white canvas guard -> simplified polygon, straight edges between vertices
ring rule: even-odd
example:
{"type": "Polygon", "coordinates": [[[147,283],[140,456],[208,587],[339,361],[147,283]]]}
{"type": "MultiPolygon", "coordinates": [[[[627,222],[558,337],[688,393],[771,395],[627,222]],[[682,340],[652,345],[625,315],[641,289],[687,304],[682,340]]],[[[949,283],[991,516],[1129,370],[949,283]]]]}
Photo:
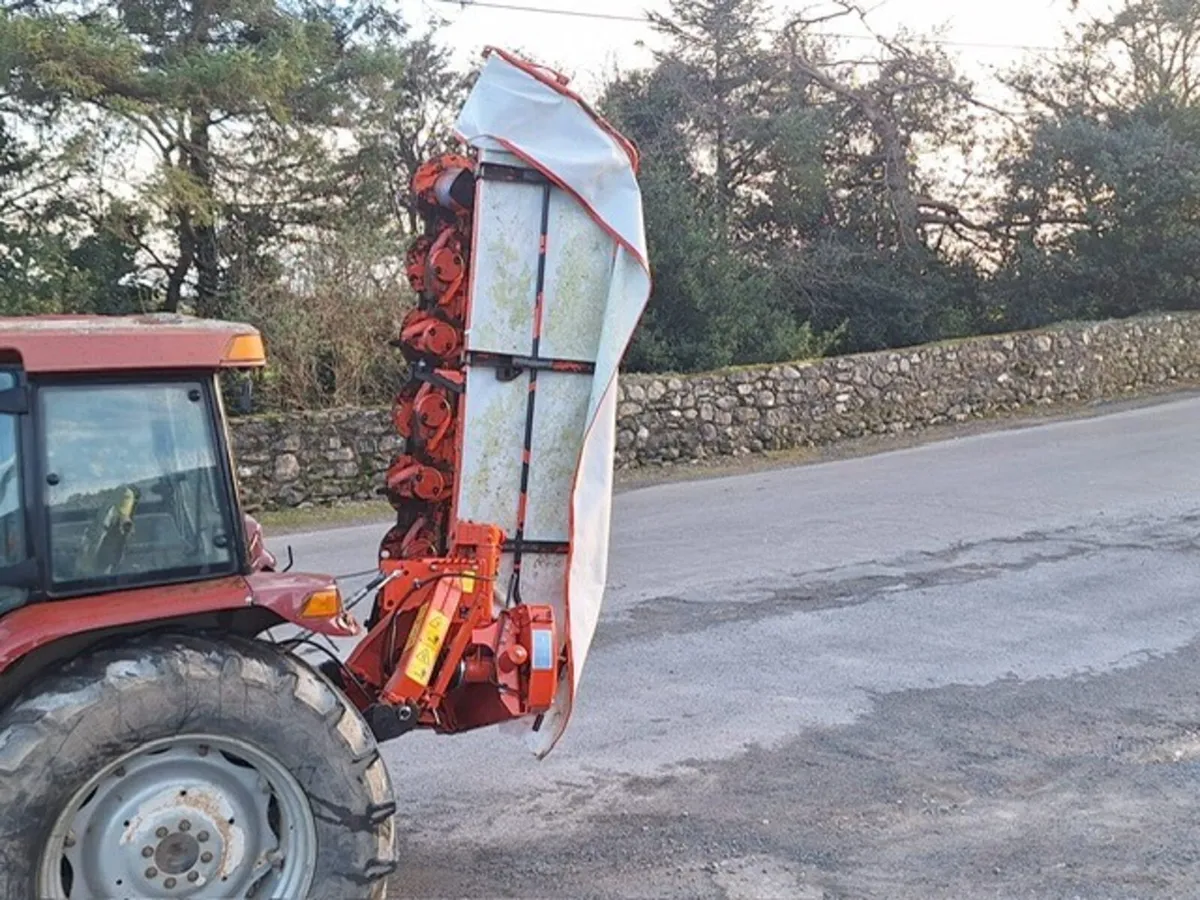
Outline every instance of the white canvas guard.
{"type": "MultiPolygon", "coordinates": [[[[531,356],[543,215],[546,236],[539,357],[589,364],[585,372],[537,371],[524,535],[527,541],[566,542],[569,553],[524,556],[521,578],[522,602],[554,606],[569,660],[550,710],[536,733],[523,721],[532,750],[540,757],[552,750],[566,728],[601,608],[606,580],[614,461],[618,367],[649,297],[650,283],[635,151],[553,76],[498,51],[491,51],[455,125],[458,138],[478,150],[481,161],[536,170],[551,185],[479,180],[475,202],[466,344],[468,351],[531,356]]],[[[468,364],[462,423],[462,456],[455,497],[456,518],[500,525],[511,539],[516,528],[530,372],[503,381],[493,369],[468,364]]],[[[504,603],[513,564],[512,553],[505,553],[496,599],[504,603]]]]}

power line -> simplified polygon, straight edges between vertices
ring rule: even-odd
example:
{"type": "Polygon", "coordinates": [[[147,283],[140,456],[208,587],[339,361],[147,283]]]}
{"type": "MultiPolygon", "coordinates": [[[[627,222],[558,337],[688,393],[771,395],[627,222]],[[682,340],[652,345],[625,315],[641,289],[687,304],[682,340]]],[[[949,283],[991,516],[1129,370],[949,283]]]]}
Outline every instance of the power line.
{"type": "Polygon", "coordinates": [[[537,7],[485,0],[434,0],[434,2],[457,6],[464,10],[473,7],[572,17],[646,24],[650,23],[648,17],[537,7]]]}
{"type": "MultiPolygon", "coordinates": [[[[621,22],[649,25],[653,24],[650,17],[552,8],[504,2],[500,0],[431,0],[438,3],[455,6],[465,10],[474,7],[504,11],[621,22]]],[[[911,43],[972,49],[1017,50],[1048,52],[1060,52],[1062,48],[1052,46],[965,41],[928,38],[910,38],[911,43]]],[[[865,35],[836,32],[820,32],[825,36],[846,40],[873,41],[877,39],[865,35]]]]}

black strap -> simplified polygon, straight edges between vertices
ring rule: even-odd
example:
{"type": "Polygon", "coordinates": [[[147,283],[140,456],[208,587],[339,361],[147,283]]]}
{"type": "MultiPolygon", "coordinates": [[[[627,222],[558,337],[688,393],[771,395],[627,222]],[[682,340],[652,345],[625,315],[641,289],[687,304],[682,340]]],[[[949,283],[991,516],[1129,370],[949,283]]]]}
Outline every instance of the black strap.
{"type": "Polygon", "coordinates": [[[551,183],[547,177],[535,169],[492,162],[482,163],[477,167],[476,179],[487,181],[499,181],[511,183],[521,183],[535,185],[543,185],[551,183]]]}
{"type": "Polygon", "coordinates": [[[487,351],[468,351],[468,365],[496,368],[498,380],[510,381],[526,371],[550,371],[572,374],[595,374],[595,363],[589,361],[496,353],[487,351]]]}
{"type": "MultiPolygon", "coordinates": [[[[551,541],[531,540],[522,538],[520,545],[521,552],[537,554],[560,555],[568,553],[570,549],[570,542],[560,541],[551,541]]],[[[515,552],[518,547],[516,540],[506,540],[503,545],[503,551],[508,552],[515,552]]]]}

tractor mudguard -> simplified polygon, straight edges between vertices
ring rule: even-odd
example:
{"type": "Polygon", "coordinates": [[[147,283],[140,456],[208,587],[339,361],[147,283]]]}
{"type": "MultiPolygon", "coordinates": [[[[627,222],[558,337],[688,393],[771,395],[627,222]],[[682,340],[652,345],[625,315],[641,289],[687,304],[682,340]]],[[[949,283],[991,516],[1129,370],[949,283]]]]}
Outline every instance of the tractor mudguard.
{"type": "Polygon", "coordinates": [[[260,608],[311,631],[335,637],[354,637],[362,632],[352,615],[344,611],[339,597],[333,614],[304,616],[304,605],[312,595],[337,589],[331,577],[310,574],[258,572],[247,576],[233,576],[201,582],[141,588],[31,604],[17,609],[0,619],[0,674],[30,652],[58,640],[82,633],[132,626],[152,630],[158,622],[209,613],[260,608]]]}

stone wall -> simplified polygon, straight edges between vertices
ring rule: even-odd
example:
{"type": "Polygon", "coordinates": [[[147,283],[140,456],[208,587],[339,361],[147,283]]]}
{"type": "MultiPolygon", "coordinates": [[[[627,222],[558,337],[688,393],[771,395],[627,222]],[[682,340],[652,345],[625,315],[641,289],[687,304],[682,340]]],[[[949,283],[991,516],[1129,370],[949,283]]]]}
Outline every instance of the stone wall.
{"type": "Polygon", "coordinates": [[[234,419],[231,428],[238,475],[245,505],[250,510],[305,507],[376,498],[392,455],[402,446],[402,439],[395,434],[388,411],[375,409],[343,409],[310,413],[276,414],[234,419]]]}
{"type": "MultiPolygon", "coordinates": [[[[1200,384],[1200,314],[1173,314],[1110,322],[1067,325],[1041,331],[970,339],[909,349],[687,376],[627,376],[621,380],[618,416],[618,467],[628,468],[825,444],[857,436],[897,434],[940,424],[1012,413],[1047,405],[1070,405],[1125,396],[1149,389],[1200,384]]],[[[234,422],[234,439],[240,476],[250,507],[302,506],[374,497],[397,442],[386,411],[361,409],[245,419],[234,422]]]]}
{"type": "Polygon", "coordinates": [[[847,438],[893,433],[1053,404],[1072,404],[1127,395],[1149,387],[1200,382],[1200,315],[1165,315],[1121,321],[1062,326],[1042,331],[977,338],[898,351],[830,358],[802,364],[761,367],[689,377],[633,377],[622,382],[619,435],[620,465],[630,466],[823,444],[847,438]]]}

